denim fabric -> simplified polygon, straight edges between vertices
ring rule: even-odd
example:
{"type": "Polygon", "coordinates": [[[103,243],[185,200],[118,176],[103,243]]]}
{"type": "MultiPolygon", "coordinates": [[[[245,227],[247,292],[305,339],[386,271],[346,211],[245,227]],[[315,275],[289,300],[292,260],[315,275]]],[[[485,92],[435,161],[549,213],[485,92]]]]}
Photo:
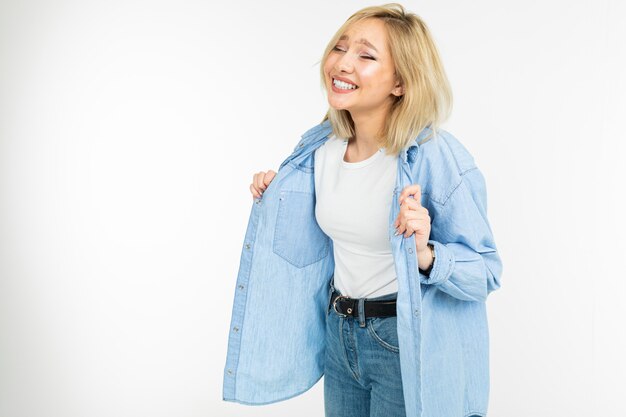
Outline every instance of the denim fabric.
{"type": "MultiPolygon", "coordinates": [[[[343,317],[337,314],[330,303],[327,311],[326,324],[326,344],[324,380],[325,417],[376,417],[405,416],[405,411],[396,323],[397,317],[365,317],[363,307],[366,300],[392,300],[396,298],[397,292],[373,298],[358,299],[359,317],[343,317]]],[[[335,289],[331,281],[331,292],[335,289]]]]}
{"type": "MultiPolygon", "coordinates": [[[[486,304],[487,295],[499,288],[502,265],[487,217],[487,198],[485,181],[472,156],[456,138],[444,130],[432,131],[428,126],[399,153],[396,184],[390,196],[389,237],[398,283],[396,324],[406,417],[455,417],[486,416],[489,390],[489,340],[486,304]],[[414,236],[394,235],[393,223],[399,212],[398,196],[405,187],[416,183],[422,186],[421,204],[428,209],[431,220],[430,242],[434,245],[436,257],[429,277],[419,273],[414,236]]],[[[315,218],[314,151],[328,139],[332,129],[327,120],[305,132],[292,153],[282,163],[275,177],[261,197],[254,199],[242,248],[234,295],[223,383],[223,399],[244,404],[266,404],[287,399],[305,392],[322,378],[326,364],[326,314],[329,286],[334,270],[333,241],[320,230],[315,218]]]]}

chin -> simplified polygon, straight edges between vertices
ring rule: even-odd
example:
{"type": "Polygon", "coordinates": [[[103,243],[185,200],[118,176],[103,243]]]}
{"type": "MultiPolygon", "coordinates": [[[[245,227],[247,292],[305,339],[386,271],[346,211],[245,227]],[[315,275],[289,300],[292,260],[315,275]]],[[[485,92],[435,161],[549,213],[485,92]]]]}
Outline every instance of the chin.
{"type": "Polygon", "coordinates": [[[328,102],[329,106],[334,109],[337,110],[350,110],[350,106],[345,104],[346,103],[337,102],[331,99],[329,99],[328,102]]]}

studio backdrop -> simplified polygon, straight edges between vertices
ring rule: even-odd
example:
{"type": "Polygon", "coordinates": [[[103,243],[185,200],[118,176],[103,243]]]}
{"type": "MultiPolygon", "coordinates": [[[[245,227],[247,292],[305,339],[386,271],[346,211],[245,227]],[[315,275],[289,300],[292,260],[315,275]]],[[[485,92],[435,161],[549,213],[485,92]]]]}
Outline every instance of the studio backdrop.
{"type": "MultiPolygon", "coordinates": [[[[0,415],[4,417],[90,417],[323,416],[323,383],[287,401],[256,407],[222,401],[222,386],[233,297],[247,221],[253,202],[249,187],[255,172],[278,169],[307,129],[320,122],[328,105],[319,81],[319,59],[332,34],[356,10],[375,3],[355,1],[278,2],[144,1],[3,0],[0,4],[0,415]]],[[[502,286],[487,299],[490,337],[490,376],[489,417],[577,417],[626,415],[623,399],[626,341],[625,199],[622,181],[626,177],[624,119],[626,107],[625,3],[618,0],[479,1],[427,0],[401,3],[426,21],[437,43],[453,92],[453,112],[442,128],[457,137],[474,156],[487,181],[489,218],[503,263],[502,286]]]]}

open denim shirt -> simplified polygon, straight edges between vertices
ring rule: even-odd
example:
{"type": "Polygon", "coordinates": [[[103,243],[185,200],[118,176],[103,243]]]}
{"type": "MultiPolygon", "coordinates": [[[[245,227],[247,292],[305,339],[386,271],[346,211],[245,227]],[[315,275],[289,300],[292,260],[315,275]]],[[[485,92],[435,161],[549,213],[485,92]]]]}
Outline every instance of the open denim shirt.
{"type": "MultiPolygon", "coordinates": [[[[485,300],[490,292],[499,288],[502,266],[487,217],[487,200],[485,182],[471,155],[457,139],[442,129],[422,143],[433,132],[428,126],[399,153],[397,176],[389,216],[389,236],[398,283],[397,322],[402,380],[407,417],[455,417],[486,416],[489,392],[489,335],[485,300]],[[435,261],[429,276],[419,273],[414,236],[395,235],[393,223],[399,212],[398,195],[409,184],[421,184],[421,204],[428,209],[431,220],[430,243],[434,245],[435,261]]],[[[290,156],[282,162],[276,176],[260,198],[254,199],[242,249],[235,291],[223,384],[223,400],[252,405],[268,404],[294,397],[310,389],[323,376],[325,347],[325,315],[330,295],[329,283],[334,273],[333,241],[321,230],[315,219],[314,151],[328,139],[332,131],[329,120],[325,120],[304,133],[290,156]]]]}

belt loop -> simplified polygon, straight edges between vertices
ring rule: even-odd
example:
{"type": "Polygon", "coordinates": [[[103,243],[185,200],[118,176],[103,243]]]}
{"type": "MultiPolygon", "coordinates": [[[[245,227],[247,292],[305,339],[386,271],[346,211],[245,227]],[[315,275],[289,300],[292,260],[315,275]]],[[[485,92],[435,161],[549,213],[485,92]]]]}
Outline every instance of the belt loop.
{"type": "Polygon", "coordinates": [[[359,298],[358,301],[359,322],[360,327],[365,327],[365,317],[364,306],[365,298],[359,298]]]}

